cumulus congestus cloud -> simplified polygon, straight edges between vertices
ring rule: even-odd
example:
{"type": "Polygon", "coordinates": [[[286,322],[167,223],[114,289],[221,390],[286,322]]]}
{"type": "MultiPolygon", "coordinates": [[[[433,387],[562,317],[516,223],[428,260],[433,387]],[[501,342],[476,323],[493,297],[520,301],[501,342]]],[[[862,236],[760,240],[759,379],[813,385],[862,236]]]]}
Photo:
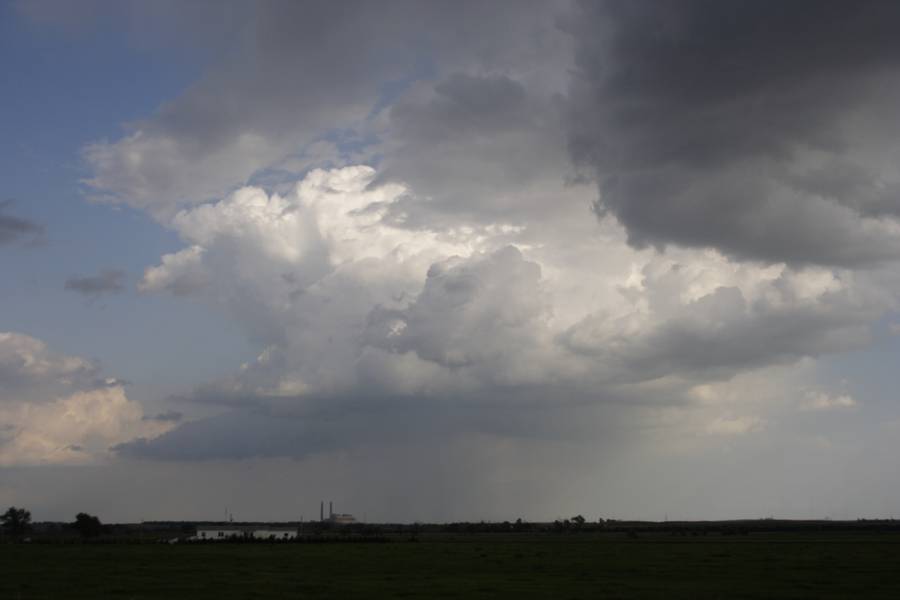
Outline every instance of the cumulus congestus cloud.
{"type": "Polygon", "coordinates": [[[626,247],[620,233],[609,233],[624,259],[597,271],[610,246],[598,246],[588,232],[596,226],[588,221],[585,238],[568,240],[584,251],[580,265],[548,248],[557,233],[537,244],[534,231],[501,223],[445,230],[407,229],[393,219],[394,204],[414,201],[411,190],[397,183],[377,184],[375,170],[360,166],[311,172],[284,196],[246,187],[221,200],[178,213],[172,222],[188,246],[145,271],[140,290],[194,296],[230,313],[266,350],[230,377],[195,389],[191,401],[226,408],[213,420],[186,423],[165,436],[119,446],[121,454],[162,458],[225,458],[244,451],[250,456],[298,455],[394,439],[400,427],[432,432],[440,418],[442,436],[478,430],[512,435],[503,419],[485,418],[480,425],[464,415],[475,405],[484,415],[518,413],[517,422],[530,424],[514,435],[542,436],[545,425],[531,418],[553,406],[590,406],[630,401],[661,406],[690,403],[695,386],[866,344],[871,321],[886,308],[885,300],[863,283],[855,287],[826,269],[736,265],[718,253],[689,251],[662,256],[626,247]],[[205,440],[192,449],[190,439],[205,440]]]}

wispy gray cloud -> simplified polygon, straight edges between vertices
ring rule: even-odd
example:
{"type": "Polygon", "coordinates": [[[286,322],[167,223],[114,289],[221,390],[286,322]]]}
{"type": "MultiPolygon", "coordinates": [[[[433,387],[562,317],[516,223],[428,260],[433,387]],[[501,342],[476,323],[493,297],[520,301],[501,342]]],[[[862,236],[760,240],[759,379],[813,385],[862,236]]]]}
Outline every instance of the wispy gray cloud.
{"type": "Polygon", "coordinates": [[[143,417],[143,420],[148,420],[166,422],[177,422],[181,421],[183,417],[183,413],[175,410],[170,410],[154,415],[147,415],[143,417]]]}
{"type": "Polygon", "coordinates": [[[125,290],[125,284],[126,274],[123,270],[110,269],[102,271],[96,275],[90,276],[71,277],[65,281],[64,289],[90,297],[95,298],[103,294],[119,293],[125,290]]]}
{"type": "Polygon", "coordinates": [[[7,200],[5,201],[0,201],[0,245],[4,245],[23,240],[34,239],[41,235],[44,231],[43,226],[24,218],[18,217],[7,212],[8,208],[12,205],[12,201],[7,200]]]}

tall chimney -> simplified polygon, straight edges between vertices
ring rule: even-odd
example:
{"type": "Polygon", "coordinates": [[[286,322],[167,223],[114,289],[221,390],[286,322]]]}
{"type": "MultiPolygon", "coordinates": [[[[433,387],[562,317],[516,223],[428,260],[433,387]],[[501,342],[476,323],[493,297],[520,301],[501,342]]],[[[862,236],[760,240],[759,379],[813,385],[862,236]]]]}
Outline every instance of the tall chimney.
{"type": "Polygon", "coordinates": [[[332,501],[329,501],[329,518],[331,519],[333,516],[333,510],[332,501]]]}
{"type": "Polygon", "coordinates": [[[323,521],[324,521],[324,501],[321,501],[320,504],[320,522],[323,521]]]}

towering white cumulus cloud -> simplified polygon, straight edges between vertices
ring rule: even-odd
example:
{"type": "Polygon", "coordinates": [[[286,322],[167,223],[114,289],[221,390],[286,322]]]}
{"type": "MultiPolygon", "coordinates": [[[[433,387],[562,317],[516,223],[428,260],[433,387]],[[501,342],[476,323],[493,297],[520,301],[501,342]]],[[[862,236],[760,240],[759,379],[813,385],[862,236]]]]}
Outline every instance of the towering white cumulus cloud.
{"type": "MultiPolygon", "coordinates": [[[[415,203],[414,193],[399,183],[374,185],[375,170],[360,166],[310,173],[284,196],[244,187],[220,201],[177,213],[171,223],[189,246],[145,271],[141,290],[193,295],[229,311],[267,350],[228,379],[197,389],[194,400],[302,416],[303,440],[322,438],[317,423],[322,411],[353,411],[352,406],[382,407],[386,416],[396,400],[490,407],[517,399],[523,403],[606,403],[630,398],[663,405],[692,402],[692,388],[744,372],[856,347],[868,339],[868,324],[885,307],[877,295],[823,269],[792,270],[785,266],[740,265],[714,252],[685,251],[664,256],[628,248],[619,228],[609,225],[606,245],[596,244],[593,224],[571,230],[567,244],[581,254],[577,263],[555,249],[555,230],[492,223],[440,231],[405,227],[396,220],[396,203],[415,203]],[[613,265],[605,258],[613,247],[618,254],[613,265]]],[[[121,449],[128,452],[166,455],[157,446],[178,443],[175,433],[121,449]]],[[[304,454],[312,449],[300,441],[268,451],[304,454]]],[[[214,456],[228,435],[208,443],[202,453],[214,456]]],[[[710,430],[728,430],[718,415],[710,430]]],[[[219,419],[207,427],[232,427],[231,421],[219,419]]],[[[345,439],[329,425],[328,437],[345,439]]]]}

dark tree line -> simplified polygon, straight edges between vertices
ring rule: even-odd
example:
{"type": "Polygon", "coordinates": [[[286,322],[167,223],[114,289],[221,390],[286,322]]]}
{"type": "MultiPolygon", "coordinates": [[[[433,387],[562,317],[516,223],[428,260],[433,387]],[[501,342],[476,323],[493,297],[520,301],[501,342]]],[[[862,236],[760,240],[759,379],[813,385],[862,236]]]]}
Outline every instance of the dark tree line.
{"type": "MultiPolygon", "coordinates": [[[[19,540],[31,531],[31,512],[25,509],[12,506],[0,516],[0,529],[4,535],[14,540],[19,540]]],[[[83,512],[77,514],[74,522],[68,525],[83,538],[87,539],[97,537],[103,533],[104,527],[98,517],[83,512]]]]}
{"type": "Polygon", "coordinates": [[[7,511],[0,516],[0,525],[4,534],[16,539],[20,538],[26,534],[30,529],[31,523],[31,513],[24,508],[10,507],[7,511]]]}
{"type": "Polygon", "coordinates": [[[72,526],[84,539],[98,537],[103,531],[103,525],[97,516],[93,516],[83,512],[76,515],[76,519],[72,526]]]}

